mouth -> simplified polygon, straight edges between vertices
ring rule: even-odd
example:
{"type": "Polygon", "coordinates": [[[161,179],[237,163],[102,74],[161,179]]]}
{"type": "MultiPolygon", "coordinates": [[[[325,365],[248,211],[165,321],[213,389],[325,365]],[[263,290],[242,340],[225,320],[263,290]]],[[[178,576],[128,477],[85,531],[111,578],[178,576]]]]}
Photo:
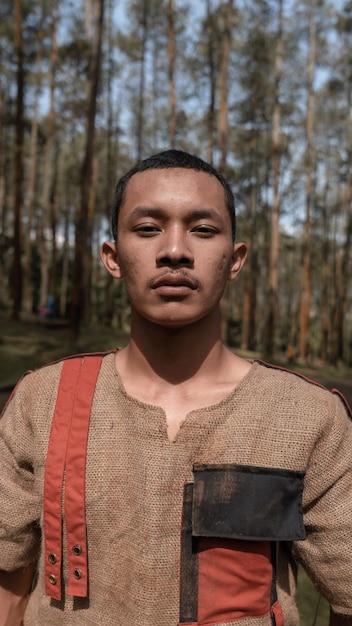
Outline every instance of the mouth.
{"type": "Polygon", "coordinates": [[[199,289],[199,284],[196,279],[182,272],[169,272],[153,279],[150,284],[151,288],[160,295],[166,297],[179,297],[186,296],[191,292],[199,289]]]}

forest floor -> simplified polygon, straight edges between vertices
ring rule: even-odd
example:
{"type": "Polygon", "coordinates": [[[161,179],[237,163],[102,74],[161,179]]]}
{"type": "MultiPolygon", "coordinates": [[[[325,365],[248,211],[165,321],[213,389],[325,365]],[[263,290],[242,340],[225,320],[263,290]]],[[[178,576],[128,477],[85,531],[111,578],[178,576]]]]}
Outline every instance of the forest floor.
{"type": "MultiPolygon", "coordinates": [[[[37,368],[44,364],[74,353],[108,350],[116,346],[124,346],[128,336],[120,334],[113,330],[102,327],[91,327],[83,332],[78,342],[73,344],[70,339],[70,334],[67,325],[60,323],[41,321],[35,318],[21,322],[12,321],[0,316],[0,410],[4,405],[17,380],[28,370],[37,368]]],[[[345,396],[352,407],[352,371],[342,367],[338,369],[319,365],[305,365],[293,363],[288,365],[278,357],[276,364],[296,371],[308,378],[316,381],[329,388],[338,388],[345,396]]],[[[304,571],[299,569],[298,601],[300,613],[300,626],[327,626],[329,613],[328,605],[318,594],[304,571]]],[[[237,352],[247,358],[259,358],[259,355],[237,352]]]]}
{"type": "MultiPolygon", "coordinates": [[[[72,343],[68,326],[58,320],[48,321],[42,321],[35,317],[22,321],[13,321],[0,315],[0,408],[8,394],[22,374],[28,370],[37,368],[44,364],[74,353],[108,350],[116,346],[124,346],[127,341],[127,336],[112,329],[101,326],[96,327],[92,326],[82,331],[80,338],[76,343],[72,343]]],[[[285,357],[278,355],[275,364],[296,371],[306,377],[316,381],[329,388],[338,388],[345,396],[352,405],[352,370],[345,367],[337,368],[315,364],[285,363],[285,357]]],[[[260,358],[260,355],[235,350],[239,355],[248,358],[260,358]]]]}

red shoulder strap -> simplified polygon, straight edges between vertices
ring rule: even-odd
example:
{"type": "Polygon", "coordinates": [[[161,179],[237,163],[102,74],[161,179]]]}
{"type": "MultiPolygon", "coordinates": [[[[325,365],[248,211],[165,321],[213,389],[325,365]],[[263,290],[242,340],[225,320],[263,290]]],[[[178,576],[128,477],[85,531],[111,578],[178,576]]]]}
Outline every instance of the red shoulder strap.
{"type": "Polygon", "coordinates": [[[68,554],[69,572],[68,594],[83,597],[87,597],[88,580],[86,528],[85,511],[85,472],[90,413],[97,379],[102,360],[102,355],[85,355],[65,360],[63,364],[49,441],[44,482],[44,500],[45,580],[46,594],[57,600],[61,600],[62,550],[62,502],[63,482],[65,474],[65,510],[68,554]]]}

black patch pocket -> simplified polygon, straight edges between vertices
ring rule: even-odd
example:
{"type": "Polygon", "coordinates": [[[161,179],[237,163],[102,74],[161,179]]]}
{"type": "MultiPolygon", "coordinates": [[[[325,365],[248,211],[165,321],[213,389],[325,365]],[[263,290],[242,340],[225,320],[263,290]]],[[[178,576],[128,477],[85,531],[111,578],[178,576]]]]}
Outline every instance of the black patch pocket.
{"type": "Polygon", "coordinates": [[[212,537],[241,539],[257,541],[294,541],[306,539],[302,511],[302,497],[304,473],[282,469],[228,464],[195,464],[193,468],[194,476],[194,487],[192,511],[192,534],[196,537],[212,537]]]}

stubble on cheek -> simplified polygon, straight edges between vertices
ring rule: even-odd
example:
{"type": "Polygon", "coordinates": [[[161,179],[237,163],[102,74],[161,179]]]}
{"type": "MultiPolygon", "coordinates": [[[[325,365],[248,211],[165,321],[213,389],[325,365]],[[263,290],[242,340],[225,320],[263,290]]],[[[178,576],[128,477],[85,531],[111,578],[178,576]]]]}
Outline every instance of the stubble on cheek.
{"type": "Polygon", "coordinates": [[[221,259],[219,263],[218,274],[219,282],[226,284],[227,280],[228,280],[231,268],[232,262],[232,258],[230,258],[225,254],[224,254],[221,259]]]}

